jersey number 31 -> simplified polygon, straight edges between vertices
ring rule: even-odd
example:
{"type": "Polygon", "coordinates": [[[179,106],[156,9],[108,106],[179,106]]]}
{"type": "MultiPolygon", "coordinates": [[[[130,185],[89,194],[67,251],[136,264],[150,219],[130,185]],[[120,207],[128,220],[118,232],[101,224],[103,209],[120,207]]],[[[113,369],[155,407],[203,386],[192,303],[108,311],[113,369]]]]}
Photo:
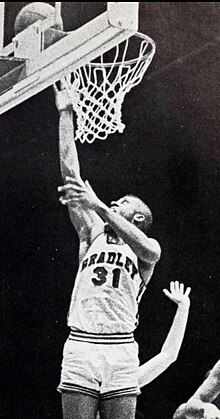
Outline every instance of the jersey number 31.
{"type": "MultiPolygon", "coordinates": [[[[96,267],[93,271],[96,276],[97,276],[96,278],[92,278],[92,281],[95,286],[102,286],[107,280],[108,271],[103,267],[96,267]]],[[[120,275],[121,272],[119,268],[116,268],[112,270],[113,277],[112,282],[112,286],[113,288],[117,288],[119,287],[119,283],[120,275]]]]}

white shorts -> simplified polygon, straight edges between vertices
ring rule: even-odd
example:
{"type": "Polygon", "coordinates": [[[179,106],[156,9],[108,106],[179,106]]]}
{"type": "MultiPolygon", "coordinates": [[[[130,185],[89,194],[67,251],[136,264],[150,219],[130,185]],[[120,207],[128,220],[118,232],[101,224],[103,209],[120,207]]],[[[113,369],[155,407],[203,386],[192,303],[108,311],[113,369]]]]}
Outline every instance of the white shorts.
{"type": "Polygon", "coordinates": [[[64,345],[61,377],[61,381],[57,391],[62,392],[78,392],[90,395],[95,397],[108,398],[125,395],[136,395],[140,394],[138,383],[138,375],[137,371],[139,366],[138,349],[137,343],[133,340],[129,343],[117,342],[119,343],[110,343],[113,341],[111,337],[108,343],[101,343],[97,338],[95,342],[82,341],[74,338],[71,334],[64,345]]]}

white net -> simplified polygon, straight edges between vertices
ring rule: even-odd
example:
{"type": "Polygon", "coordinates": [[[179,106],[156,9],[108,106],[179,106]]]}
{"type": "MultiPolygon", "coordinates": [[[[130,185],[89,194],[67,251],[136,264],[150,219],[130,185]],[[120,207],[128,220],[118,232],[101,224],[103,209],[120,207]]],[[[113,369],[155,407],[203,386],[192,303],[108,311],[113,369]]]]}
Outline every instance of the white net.
{"type": "Polygon", "coordinates": [[[75,140],[91,143],[96,139],[105,140],[109,134],[113,134],[117,131],[122,133],[125,127],[122,121],[122,105],[125,95],[135,86],[139,84],[151,62],[155,52],[155,45],[153,40],[145,35],[138,33],[135,36],[118,45],[111,51],[100,56],[98,62],[92,62],[74,71],[68,78],[72,101],[73,108],[77,116],[77,127],[75,140]],[[130,59],[135,48],[136,52],[138,43],[138,58],[130,59]]]}

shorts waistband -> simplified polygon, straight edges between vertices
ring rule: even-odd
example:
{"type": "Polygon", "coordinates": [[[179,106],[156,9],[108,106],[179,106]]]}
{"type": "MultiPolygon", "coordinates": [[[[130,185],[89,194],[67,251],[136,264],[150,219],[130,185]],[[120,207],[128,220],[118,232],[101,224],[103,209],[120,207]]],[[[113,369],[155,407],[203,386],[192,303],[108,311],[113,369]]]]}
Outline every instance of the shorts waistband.
{"type": "Polygon", "coordinates": [[[71,329],[69,337],[69,340],[73,340],[83,342],[101,344],[118,344],[133,343],[134,341],[134,337],[133,333],[126,333],[106,334],[102,334],[88,333],[84,331],[76,330],[71,329]]]}

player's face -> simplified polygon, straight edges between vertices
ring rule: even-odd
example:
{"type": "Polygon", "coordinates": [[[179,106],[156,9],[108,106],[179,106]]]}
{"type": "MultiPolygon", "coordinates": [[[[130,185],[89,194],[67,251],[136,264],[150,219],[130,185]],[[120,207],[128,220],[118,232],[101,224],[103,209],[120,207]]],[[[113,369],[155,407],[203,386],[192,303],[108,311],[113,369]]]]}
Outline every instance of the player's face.
{"type": "Polygon", "coordinates": [[[113,211],[118,214],[122,216],[128,220],[131,221],[135,212],[137,204],[136,199],[136,198],[128,196],[125,196],[116,201],[112,201],[110,206],[113,211]]]}

